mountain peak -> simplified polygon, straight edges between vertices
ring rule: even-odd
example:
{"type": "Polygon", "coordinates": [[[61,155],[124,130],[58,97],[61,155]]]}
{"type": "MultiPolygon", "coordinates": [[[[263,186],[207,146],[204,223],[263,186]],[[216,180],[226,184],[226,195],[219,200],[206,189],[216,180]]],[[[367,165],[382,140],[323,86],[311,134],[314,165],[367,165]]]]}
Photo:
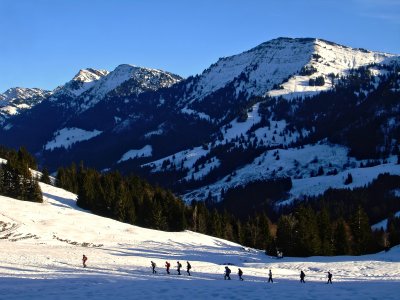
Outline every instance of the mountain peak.
{"type": "Polygon", "coordinates": [[[85,68],[87,69],[82,69],[73,77],[72,81],[89,82],[95,81],[99,79],[104,76],[105,76],[110,72],[106,70],[98,70],[91,68],[85,68]]]}
{"type": "Polygon", "coordinates": [[[37,88],[28,88],[17,87],[9,89],[2,94],[0,94],[0,124],[3,124],[5,120],[9,118],[10,116],[19,114],[22,111],[31,108],[42,101],[51,94],[51,92],[37,88]]]}

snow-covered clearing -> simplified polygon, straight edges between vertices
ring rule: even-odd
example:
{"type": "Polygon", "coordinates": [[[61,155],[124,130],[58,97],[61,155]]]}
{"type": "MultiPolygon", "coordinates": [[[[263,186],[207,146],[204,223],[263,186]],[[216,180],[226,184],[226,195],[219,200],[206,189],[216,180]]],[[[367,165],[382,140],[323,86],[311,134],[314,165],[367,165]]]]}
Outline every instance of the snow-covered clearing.
{"type": "Polygon", "coordinates": [[[3,254],[0,259],[0,299],[174,299],[182,297],[201,299],[212,297],[216,299],[261,299],[267,296],[271,299],[398,299],[400,279],[400,248],[396,247],[386,253],[356,257],[332,257],[286,258],[279,260],[266,256],[263,252],[245,248],[234,243],[188,231],[171,233],[141,228],[91,214],[76,207],[76,195],[48,185],[40,184],[46,200],[43,204],[24,202],[0,196],[0,246],[3,254]],[[175,266],[178,260],[182,262],[184,269],[187,259],[192,263],[192,276],[187,276],[184,270],[181,276],[176,275],[175,266]],[[232,281],[224,281],[222,276],[224,265],[229,263],[232,270],[232,281]],[[266,284],[267,273],[270,268],[274,275],[275,284],[266,284]],[[333,285],[325,285],[327,270],[333,273],[333,285]],[[167,275],[163,267],[166,260],[171,262],[172,275],[167,275]],[[243,269],[245,281],[240,282],[236,274],[238,266],[243,269]],[[298,282],[300,269],[306,273],[306,285],[298,282]],[[151,275],[150,260],[157,262],[157,275],[151,275]],[[88,268],[82,268],[81,258],[84,253],[88,258],[88,268]]]}
{"type": "Polygon", "coordinates": [[[45,146],[45,150],[52,150],[56,148],[63,148],[67,149],[75,143],[83,141],[88,140],[102,133],[102,132],[97,130],[89,131],[78,128],[64,128],[54,133],[54,139],[48,142],[45,146]]]}
{"type": "Polygon", "coordinates": [[[132,159],[139,157],[148,157],[152,156],[152,147],[151,145],[147,145],[140,149],[134,149],[130,150],[123,154],[123,155],[119,161],[117,162],[120,163],[127,160],[132,159]]]}

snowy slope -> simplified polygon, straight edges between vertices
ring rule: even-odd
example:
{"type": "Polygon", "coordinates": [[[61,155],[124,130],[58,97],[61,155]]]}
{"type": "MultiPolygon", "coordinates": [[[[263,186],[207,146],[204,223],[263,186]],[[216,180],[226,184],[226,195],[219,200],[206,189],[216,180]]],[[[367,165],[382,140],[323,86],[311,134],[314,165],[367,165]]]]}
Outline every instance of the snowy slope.
{"type": "Polygon", "coordinates": [[[287,258],[279,260],[265,256],[262,251],[247,249],[233,243],[188,231],[176,233],[163,232],[141,228],[93,215],[76,207],[76,195],[48,185],[40,184],[46,198],[43,204],[24,202],[0,196],[0,246],[4,254],[0,260],[0,296],[5,299],[129,299],[133,296],[145,299],[173,299],[190,295],[190,299],[204,299],[210,297],[217,299],[262,299],[267,292],[270,299],[374,299],[397,299],[400,279],[400,248],[397,247],[386,253],[357,257],[333,257],[287,258]],[[174,267],[178,259],[184,264],[187,259],[192,263],[192,276],[177,276],[174,267]],[[232,281],[223,281],[222,276],[224,264],[232,264],[232,281]],[[307,285],[300,285],[297,280],[300,270],[305,270],[307,285]],[[325,284],[327,270],[332,271],[334,284],[330,287],[325,284]],[[163,266],[166,259],[171,262],[172,275],[166,275],[163,266]],[[268,269],[273,271],[275,282],[268,285],[266,281],[268,269]],[[244,282],[237,281],[236,273],[239,266],[244,272],[244,282]],[[88,256],[88,269],[81,268],[82,253],[88,256]],[[156,261],[158,274],[151,275],[150,260],[156,261]]]}

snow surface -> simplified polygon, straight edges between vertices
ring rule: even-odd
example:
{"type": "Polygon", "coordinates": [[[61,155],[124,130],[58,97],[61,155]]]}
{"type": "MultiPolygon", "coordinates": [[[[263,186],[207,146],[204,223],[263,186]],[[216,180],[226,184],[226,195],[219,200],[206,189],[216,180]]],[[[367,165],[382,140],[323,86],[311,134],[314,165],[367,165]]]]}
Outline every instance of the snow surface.
{"type": "Polygon", "coordinates": [[[44,147],[45,150],[52,150],[56,148],[63,148],[67,149],[71,147],[75,143],[88,140],[102,133],[102,131],[95,130],[91,131],[84,130],[79,128],[64,128],[54,133],[54,139],[48,142],[44,147]]]}
{"type": "Polygon", "coordinates": [[[279,260],[266,256],[262,251],[246,248],[234,243],[189,231],[169,233],[141,228],[94,215],[76,207],[76,195],[61,189],[40,183],[44,196],[44,203],[31,203],[0,196],[0,245],[3,254],[0,260],[0,299],[173,299],[187,297],[194,299],[263,299],[266,295],[271,299],[398,299],[400,276],[400,248],[396,247],[388,252],[356,257],[346,256],[334,257],[285,258],[279,260]],[[192,263],[192,276],[187,276],[183,270],[181,277],[176,275],[175,267],[177,259],[184,265],[187,259],[192,263]],[[226,264],[231,264],[232,281],[224,281],[222,274],[226,264]],[[163,266],[166,259],[172,263],[171,275],[167,275],[163,266]],[[333,272],[333,285],[325,285],[327,271],[333,272]],[[268,269],[274,273],[274,284],[266,284],[268,269]],[[306,272],[306,285],[298,283],[300,270],[306,272]],[[150,260],[156,261],[158,274],[151,275],[150,260]],[[239,266],[243,271],[245,281],[240,282],[236,274],[239,266]],[[81,258],[84,253],[88,257],[87,268],[82,268],[81,258]]]}
{"type": "Polygon", "coordinates": [[[131,159],[133,159],[139,157],[148,157],[152,156],[152,147],[151,145],[147,145],[140,149],[135,149],[127,151],[129,152],[124,153],[120,160],[119,159],[118,163],[131,159]]]}

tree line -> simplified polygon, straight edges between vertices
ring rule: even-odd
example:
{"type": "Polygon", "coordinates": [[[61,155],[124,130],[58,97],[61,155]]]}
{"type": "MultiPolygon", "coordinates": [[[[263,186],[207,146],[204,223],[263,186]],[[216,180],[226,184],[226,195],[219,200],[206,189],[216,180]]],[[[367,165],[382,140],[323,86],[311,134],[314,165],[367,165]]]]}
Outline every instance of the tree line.
{"type": "MultiPolygon", "coordinates": [[[[168,191],[152,185],[136,176],[125,177],[117,172],[101,173],[95,170],[74,164],[67,168],[59,168],[56,183],[60,187],[78,194],[77,205],[100,215],[147,228],[170,231],[190,230],[225,239],[247,246],[265,250],[268,255],[275,255],[279,251],[291,256],[334,255],[358,255],[376,252],[399,243],[400,223],[399,218],[391,216],[387,230],[372,231],[369,217],[365,209],[371,203],[371,209],[366,209],[370,214],[378,209],[370,200],[349,202],[347,211],[343,211],[340,202],[343,192],[338,191],[336,196],[330,196],[328,206],[323,199],[306,199],[301,202],[295,202],[289,206],[274,210],[274,201],[257,199],[243,214],[243,205],[238,205],[240,199],[244,203],[248,203],[258,190],[270,187],[275,183],[281,186],[272,194],[284,192],[291,185],[289,178],[272,181],[263,186],[260,181],[249,185],[250,192],[246,194],[246,188],[237,188],[222,193],[222,201],[218,203],[209,199],[205,201],[197,201],[187,204],[168,191]],[[227,195],[226,202],[223,195],[227,195]]],[[[397,182],[396,178],[384,176],[370,185],[376,188],[362,190],[364,195],[378,192],[376,187],[394,187],[393,182],[397,182]]],[[[380,216],[386,215],[395,207],[388,207],[394,202],[390,199],[380,216]]],[[[360,190],[344,190],[349,194],[360,195],[360,190]]],[[[376,199],[371,196],[365,199],[376,199]]],[[[329,190],[325,195],[329,195],[329,190]]]]}
{"type": "Polygon", "coordinates": [[[37,179],[32,174],[30,169],[36,169],[37,165],[33,156],[29,154],[25,148],[21,148],[17,151],[4,148],[5,147],[0,147],[0,157],[6,160],[6,162],[0,164],[0,195],[8,196],[16,199],[35,202],[43,202],[42,193],[37,179]]]}

